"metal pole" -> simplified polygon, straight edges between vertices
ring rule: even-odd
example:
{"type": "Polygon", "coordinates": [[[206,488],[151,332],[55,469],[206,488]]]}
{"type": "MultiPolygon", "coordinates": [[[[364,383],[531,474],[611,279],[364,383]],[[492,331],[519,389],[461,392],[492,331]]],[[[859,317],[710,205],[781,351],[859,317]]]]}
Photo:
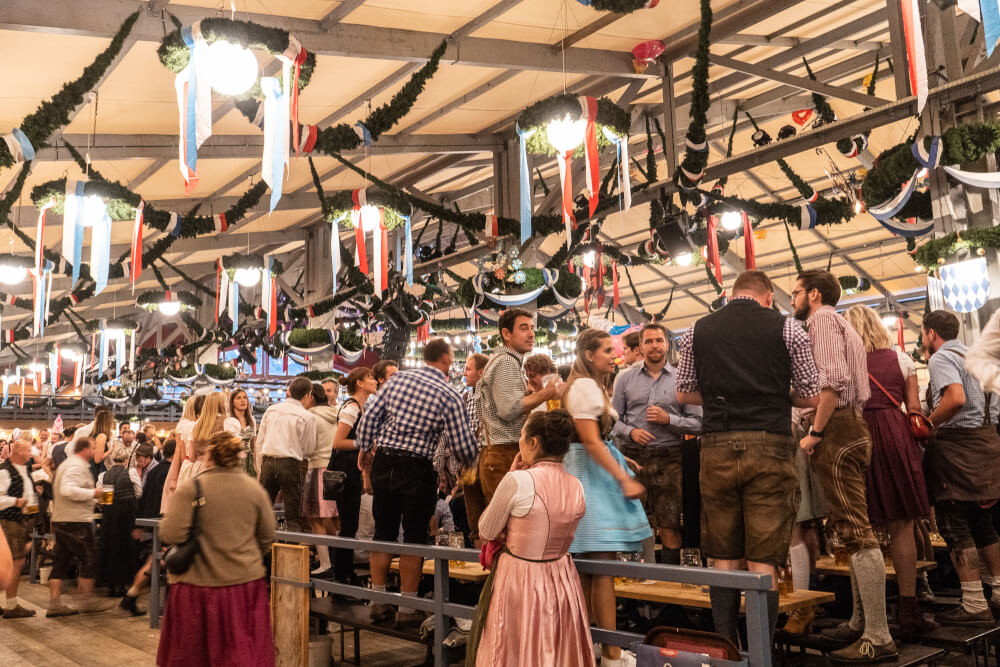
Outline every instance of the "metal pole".
{"type": "Polygon", "coordinates": [[[772,658],[767,603],[767,591],[759,590],[745,590],[745,604],[750,663],[755,666],[770,667],[772,658]]]}
{"type": "Polygon", "coordinates": [[[157,524],[152,529],[151,583],[151,590],[149,606],[150,627],[154,629],[159,628],[160,622],[160,553],[161,547],[157,524]]]}
{"type": "Polygon", "coordinates": [[[435,638],[434,653],[435,667],[447,667],[448,663],[445,654],[445,649],[443,642],[447,635],[445,625],[446,619],[444,607],[448,600],[449,578],[449,561],[445,558],[434,558],[434,626],[435,638]]]}

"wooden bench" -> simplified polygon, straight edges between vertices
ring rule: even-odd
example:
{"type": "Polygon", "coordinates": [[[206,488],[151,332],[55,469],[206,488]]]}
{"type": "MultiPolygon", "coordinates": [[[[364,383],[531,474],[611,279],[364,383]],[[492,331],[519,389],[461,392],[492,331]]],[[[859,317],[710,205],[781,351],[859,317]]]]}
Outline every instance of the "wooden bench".
{"type": "Polygon", "coordinates": [[[991,628],[952,626],[941,626],[930,632],[921,633],[919,640],[922,643],[968,654],[973,657],[973,663],[977,667],[981,664],[985,666],[1000,666],[1000,624],[991,628]]]}
{"type": "MultiPolygon", "coordinates": [[[[925,665],[933,667],[945,653],[943,649],[923,646],[916,644],[897,644],[898,656],[897,661],[881,663],[885,665],[893,665],[897,667],[915,667],[925,665]]],[[[825,655],[818,653],[803,652],[783,654],[779,657],[779,667],[827,667],[831,664],[825,655]]]]}
{"type": "MultiPolygon", "coordinates": [[[[647,582],[615,583],[616,597],[653,602],[709,609],[711,605],[707,587],[698,586],[688,587],[676,582],[651,581],[647,582]]],[[[835,594],[823,591],[797,590],[789,594],[779,596],[779,611],[785,612],[804,607],[811,607],[835,601],[835,594]]]]}
{"type": "MultiPolygon", "coordinates": [[[[833,557],[829,556],[820,556],[816,562],[816,569],[817,573],[827,575],[850,576],[850,570],[849,565],[838,565],[833,557]]],[[[934,561],[918,561],[916,569],[917,574],[935,569],[938,564],[934,561]]],[[[886,563],[886,577],[890,579],[896,579],[896,574],[895,570],[891,563],[886,563]]]]}
{"type": "Polygon", "coordinates": [[[365,605],[351,604],[341,601],[329,596],[311,598],[309,614],[311,618],[340,625],[340,661],[346,663],[344,629],[352,628],[354,639],[354,652],[352,664],[360,666],[360,631],[365,630],[424,645],[429,652],[431,647],[421,640],[417,632],[404,632],[396,629],[391,620],[387,623],[372,623],[370,616],[369,607],[365,605]]]}
{"type": "MultiPolygon", "coordinates": [[[[474,583],[481,583],[485,582],[489,575],[489,571],[485,569],[478,563],[467,562],[463,562],[459,565],[449,564],[448,572],[449,578],[474,583]]],[[[432,560],[423,560],[422,573],[424,575],[433,576],[435,569],[435,562],[432,560]]],[[[399,563],[398,559],[393,559],[390,565],[390,569],[396,573],[399,569],[399,563]]]]}

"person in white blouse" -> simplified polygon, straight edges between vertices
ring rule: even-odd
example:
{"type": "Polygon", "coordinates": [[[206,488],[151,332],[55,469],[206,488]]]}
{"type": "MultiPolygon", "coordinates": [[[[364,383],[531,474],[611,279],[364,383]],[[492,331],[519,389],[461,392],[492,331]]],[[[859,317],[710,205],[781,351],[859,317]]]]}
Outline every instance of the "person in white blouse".
{"type": "Polygon", "coordinates": [[[177,487],[183,471],[185,479],[190,476],[187,471],[194,462],[193,442],[191,440],[191,434],[205,400],[205,395],[190,396],[185,403],[183,412],[174,432],[176,444],[176,451],[164,486],[163,497],[161,504],[161,513],[165,513],[170,497],[177,487]]]}
{"type": "Polygon", "coordinates": [[[7,618],[23,618],[35,615],[35,611],[27,609],[19,605],[18,592],[19,576],[27,554],[29,542],[27,521],[30,516],[28,508],[33,508],[37,512],[37,501],[33,483],[27,468],[27,463],[31,455],[31,444],[26,438],[20,438],[13,443],[9,459],[0,466],[0,528],[11,548],[15,576],[11,577],[9,582],[0,581],[0,585],[5,583],[6,603],[3,614],[7,618]]]}
{"type": "Polygon", "coordinates": [[[996,310],[986,325],[981,331],[978,339],[970,346],[965,354],[965,366],[967,371],[981,383],[984,392],[1000,392],[1000,310],[996,310]]]}

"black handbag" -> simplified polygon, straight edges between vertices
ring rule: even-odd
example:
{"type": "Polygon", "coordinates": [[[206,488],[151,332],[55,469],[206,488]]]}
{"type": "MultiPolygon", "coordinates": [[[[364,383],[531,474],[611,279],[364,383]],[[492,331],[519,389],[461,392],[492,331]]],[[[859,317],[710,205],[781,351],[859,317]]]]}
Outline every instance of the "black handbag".
{"type": "Polygon", "coordinates": [[[343,492],[347,477],[347,473],[339,470],[331,470],[327,469],[322,472],[323,495],[324,500],[337,500],[343,492]]]}
{"type": "Polygon", "coordinates": [[[193,506],[193,512],[191,529],[187,540],[180,544],[171,546],[168,550],[164,559],[164,563],[168,572],[175,575],[181,575],[189,570],[200,551],[200,546],[197,539],[198,530],[197,523],[199,507],[205,503],[199,480],[194,477],[196,496],[193,506]]]}

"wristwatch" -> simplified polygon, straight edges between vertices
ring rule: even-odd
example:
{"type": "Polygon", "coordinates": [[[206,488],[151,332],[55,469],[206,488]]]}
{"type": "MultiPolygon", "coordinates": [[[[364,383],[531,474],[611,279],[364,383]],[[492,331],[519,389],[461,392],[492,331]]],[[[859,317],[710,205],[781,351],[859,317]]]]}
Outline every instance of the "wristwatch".
{"type": "Polygon", "coordinates": [[[824,431],[817,431],[812,428],[810,428],[808,436],[819,438],[822,439],[824,435],[824,431]]]}

